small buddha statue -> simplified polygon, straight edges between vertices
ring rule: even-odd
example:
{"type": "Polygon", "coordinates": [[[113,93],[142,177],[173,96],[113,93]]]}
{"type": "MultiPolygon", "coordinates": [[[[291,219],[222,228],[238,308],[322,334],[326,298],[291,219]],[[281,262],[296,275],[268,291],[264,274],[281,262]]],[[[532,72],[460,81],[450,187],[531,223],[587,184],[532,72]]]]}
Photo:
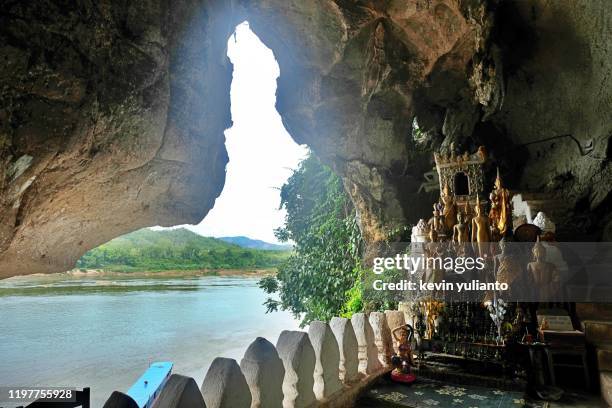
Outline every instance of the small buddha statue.
{"type": "MultiPolygon", "coordinates": [[[[430,236],[432,231],[435,231],[436,238],[441,235],[444,235],[444,224],[442,220],[441,213],[442,206],[441,203],[434,203],[433,206],[433,215],[428,222],[430,232],[430,236]]],[[[433,243],[434,241],[429,240],[433,243]]]]}
{"type": "Polygon", "coordinates": [[[477,251],[478,255],[483,257],[489,254],[490,233],[489,220],[486,216],[482,215],[482,208],[478,195],[475,208],[475,216],[472,220],[472,232],[471,241],[476,243],[477,251]]]}
{"type": "Polygon", "coordinates": [[[494,265],[496,276],[496,280],[501,283],[507,283],[511,291],[520,293],[520,287],[518,283],[522,275],[523,270],[523,266],[518,258],[512,252],[505,237],[499,241],[499,247],[500,253],[494,257],[494,265]]]}
{"type": "Polygon", "coordinates": [[[483,146],[479,146],[477,153],[477,154],[481,161],[485,161],[487,157],[487,153],[485,147],[483,146]]]}
{"type": "Polygon", "coordinates": [[[452,231],[457,219],[457,207],[455,203],[455,199],[451,193],[450,193],[448,184],[445,184],[441,198],[443,206],[443,210],[442,214],[443,216],[445,229],[449,232],[452,231]]]}
{"type": "Polygon", "coordinates": [[[495,227],[497,233],[501,237],[505,236],[508,229],[508,225],[511,219],[512,209],[511,211],[510,196],[509,191],[503,187],[498,167],[497,172],[497,176],[494,184],[494,188],[489,197],[491,202],[491,209],[489,215],[490,224],[495,227]]]}
{"type": "Polygon", "coordinates": [[[540,325],[539,329],[540,331],[544,331],[549,329],[549,325],[547,320],[546,317],[543,317],[543,318],[540,325]]]}
{"type": "MultiPolygon", "coordinates": [[[[424,253],[426,257],[431,258],[435,258],[439,256],[442,249],[439,243],[440,242],[440,238],[437,231],[432,227],[429,232],[428,242],[424,248],[424,253]]],[[[425,271],[424,273],[423,280],[427,282],[438,282],[442,280],[444,274],[444,270],[440,270],[430,265],[429,267],[425,267],[425,271]]]]}
{"type": "Polygon", "coordinates": [[[457,215],[457,224],[453,228],[453,232],[452,239],[456,246],[457,255],[464,255],[466,251],[465,250],[465,245],[470,242],[469,235],[469,228],[465,221],[465,217],[460,210],[457,215]]]}
{"type": "Polygon", "coordinates": [[[439,237],[438,234],[437,230],[435,228],[431,228],[429,232],[428,240],[432,243],[438,242],[439,237]]]}
{"type": "Polygon", "coordinates": [[[556,227],[555,225],[546,214],[542,212],[538,212],[532,223],[537,226],[542,230],[542,234],[540,236],[540,240],[546,251],[546,261],[554,264],[559,275],[559,279],[561,282],[569,278],[569,268],[559,247],[556,243],[555,237],[556,227]]]}
{"type": "Polygon", "coordinates": [[[463,222],[467,225],[468,237],[468,243],[470,240],[470,236],[471,238],[470,231],[471,221],[473,217],[473,212],[472,207],[468,199],[467,201],[458,205],[458,213],[461,212],[462,214],[463,222]]]}
{"type": "Polygon", "coordinates": [[[527,265],[527,269],[540,298],[545,302],[554,300],[554,296],[559,292],[559,278],[556,266],[552,263],[546,261],[546,249],[538,237],[532,251],[533,257],[533,261],[527,265]]]}

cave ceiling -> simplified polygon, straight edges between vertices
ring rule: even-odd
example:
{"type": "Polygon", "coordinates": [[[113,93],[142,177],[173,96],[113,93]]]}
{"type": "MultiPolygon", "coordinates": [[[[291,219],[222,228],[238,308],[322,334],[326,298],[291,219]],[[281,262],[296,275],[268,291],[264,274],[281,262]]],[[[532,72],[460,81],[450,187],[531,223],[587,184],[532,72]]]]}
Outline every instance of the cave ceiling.
{"type": "Polygon", "coordinates": [[[34,2],[0,1],[0,276],[68,270],[85,251],[124,233],[146,226],[198,223],[212,207],[223,186],[227,161],[223,131],[231,126],[229,91],[233,69],[226,55],[226,42],[237,24],[248,19],[252,30],[272,49],[280,67],[276,106],[289,133],[299,143],[305,143],[341,176],[357,210],[362,231],[368,243],[385,239],[389,230],[428,216],[437,193],[419,191],[425,173],[433,169],[432,151],[474,150],[482,144],[499,170],[511,190],[547,192],[562,197],[573,213],[560,230],[590,240],[612,239],[611,157],[612,113],[612,20],[606,1],[551,2],[542,0],[508,1],[445,0],[379,1],[317,0],[191,1],[138,0],[134,1],[70,2],[43,0],[34,2]]]}

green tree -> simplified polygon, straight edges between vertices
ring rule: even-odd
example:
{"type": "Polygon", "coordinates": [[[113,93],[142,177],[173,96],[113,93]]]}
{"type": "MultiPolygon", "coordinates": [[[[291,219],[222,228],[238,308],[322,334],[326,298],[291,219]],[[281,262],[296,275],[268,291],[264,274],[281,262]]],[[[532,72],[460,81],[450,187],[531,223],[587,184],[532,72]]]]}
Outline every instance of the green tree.
{"type": "Polygon", "coordinates": [[[284,242],[294,242],[294,252],[279,268],[278,274],[261,280],[260,285],[267,293],[276,295],[267,299],[266,304],[268,311],[285,310],[291,311],[296,317],[301,317],[303,326],[313,320],[328,320],[335,315],[346,315],[360,309],[360,284],[362,240],[356,220],[355,211],[349,198],[345,192],[340,178],[311,154],[303,161],[295,172],[281,188],[281,207],[286,210],[285,225],[276,231],[277,238],[284,242]]]}
{"type": "Polygon", "coordinates": [[[108,270],[129,272],[134,271],[150,271],[229,268],[234,269],[259,268],[274,268],[288,256],[288,251],[264,250],[242,248],[234,244],[208,237],[203,237],[184,229],[157,231],[143,229],[120,237],[87,252],[77,263],[78,268],[98,268],[108,270]]]}

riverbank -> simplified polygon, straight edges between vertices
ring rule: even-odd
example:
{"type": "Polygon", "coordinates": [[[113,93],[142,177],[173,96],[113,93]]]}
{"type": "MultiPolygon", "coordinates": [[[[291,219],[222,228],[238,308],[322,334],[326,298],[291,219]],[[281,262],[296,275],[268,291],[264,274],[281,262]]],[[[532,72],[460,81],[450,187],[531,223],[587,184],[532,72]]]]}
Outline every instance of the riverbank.
{"type": "Polygon", "coordinates": [[[111,278],[115,279],[126,278],[190,278],[210,276],[231,277],[246,277],[259,278],[276,274],[277,270],[273,268],[265,269],[217,269],[219,270],[207,269],[173,270],[155,271],[111,271],[99,269],[75,269],[65,272],[49,274],[39,274],[21,275],[4,279],[0,279],[0,282],[8,283],[12,282],[33,281],[53,281],[74,278],[111,278]]]}
{"type": "Polygon", "coordinates": [[[178,270],[135,272],[122,272],[98,270],[74,270],[62,273],[22,275],[0,280],[0,297],[11,296],[26,296],[83,294],[110,293],[135,293],[145,291],[172,290],[183,291],[198,290],[192,283],[202,278],[243,279],[257,282],[263,277],[275,274],[277,270],[269,269],[235,269],[203,270],[178,270]],[[159,285],[159,281],[165,284],[159,285]]]}
{"type": "Polygon", "coordinates": [[[124,277],[137,278],[141,277],[145,278],[158,277],[170,278],[181,277],[225,276],[242,277],[263,277],[276,274],[277,270],[271,267],[266,269],[204,269],[174,270],[152,271],[112,271],[96,269],[76,269],[63,273],[67,276],[78,277],[124,277]]]}

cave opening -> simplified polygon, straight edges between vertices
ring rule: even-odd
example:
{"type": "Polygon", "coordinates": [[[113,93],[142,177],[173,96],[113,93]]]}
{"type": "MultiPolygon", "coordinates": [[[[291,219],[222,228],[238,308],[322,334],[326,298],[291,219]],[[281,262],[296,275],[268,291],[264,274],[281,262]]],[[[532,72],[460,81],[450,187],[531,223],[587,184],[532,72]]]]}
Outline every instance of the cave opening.
{"type": "Polygon", "coordinates": [[[275,107],[277,82],[280,72],[279,66],[272,52],[249,27],[249,23],[245,21],[237,25],[227,44],[227,55],[233,65],[233,75],[230,93],[233,126],[225,131],[225,143],[229,159],[226,169],[226,178],[224,187],[214,206],[202,222],[189,228],[202,235],[220,237],[244,236],[272,243],[278,243],[273,231],[283,224],[285,211],[279,208],[280,200],[280,188],[307,153],[307,148],[296,143],[287,132],[275,107]]]}

